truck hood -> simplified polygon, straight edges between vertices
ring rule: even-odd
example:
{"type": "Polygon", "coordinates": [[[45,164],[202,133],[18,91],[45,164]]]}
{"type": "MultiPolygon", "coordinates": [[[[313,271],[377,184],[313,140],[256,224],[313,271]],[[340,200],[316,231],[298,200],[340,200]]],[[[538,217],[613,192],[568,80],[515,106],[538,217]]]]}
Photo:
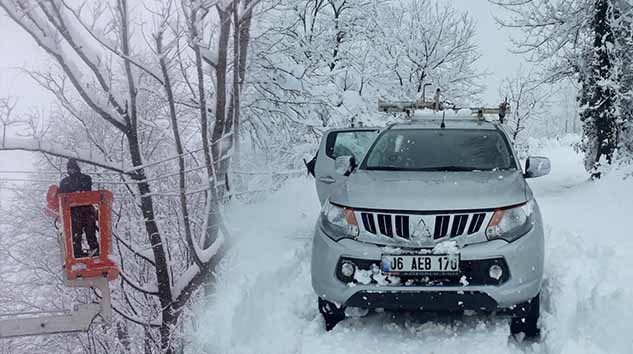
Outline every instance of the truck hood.
{"type": "Polygon", "coordinates": [[[347,181],[334,190],[330,196],[330,200],[334,203],[354,208],[363,209],[414,211],[450,211],[459,210],[490,209],[523,203],[527,201],[527,186],[520,170],[457,172],[423,172],[401,171],[376,171],[358,170],[351,174],[347,181]]]}

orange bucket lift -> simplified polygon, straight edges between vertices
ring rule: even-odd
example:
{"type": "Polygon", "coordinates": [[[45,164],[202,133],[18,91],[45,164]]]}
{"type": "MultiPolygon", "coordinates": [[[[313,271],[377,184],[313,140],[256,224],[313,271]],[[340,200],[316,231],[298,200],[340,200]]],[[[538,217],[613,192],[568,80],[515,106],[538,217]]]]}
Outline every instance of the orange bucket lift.
{"type": "Polygon", "coordinates": [[[41,316],[36,316],[32,312],[0,315],[0,338],[74,332],[87,331],[98,317],[104,325],[112,321],[111,295],[108,282],[117,278],[119,274],[118,267],[111,257],[112,241],[112,230],[111,221],[113,196],[111,192],[106,190],[68,193],[58,193],[58,186],[51,186],[47,194],[47,214],[61,218],[61,227],[59,239],[63,268],[65,276],[64,283],[70,287],[92,288],[99,289],[101,299],[99,303],[79,304],[73,311],[52,313],[45,313],[41,316]],[[99,254],[91,257],[87,256],[76,257],[73,253],[73,244],[71,207],[90,206],[96,208],[98,215],[98,230],[99,254]]]}
{"type": "Polygon", "coordinates": [[[67,193],[59,194],[59,204],[62,223],[63,243],[62,252],[65,256],[64,268],[66,276],[69,281],[73,281],[77,279],[87,279],[103,277],[109,280],[115,280],[118,276],[118,268],[110,256],[112,242],[111,241],[112,234],[111,229],[111,218],[112,192],[105,190],[98,191],[67,193]],[[99,255],[92,257],[87,257],[75,258],[73,251],[71,208],[80,206],[96,206],[98,213],[99,247],[100,251],[99,255]]]}

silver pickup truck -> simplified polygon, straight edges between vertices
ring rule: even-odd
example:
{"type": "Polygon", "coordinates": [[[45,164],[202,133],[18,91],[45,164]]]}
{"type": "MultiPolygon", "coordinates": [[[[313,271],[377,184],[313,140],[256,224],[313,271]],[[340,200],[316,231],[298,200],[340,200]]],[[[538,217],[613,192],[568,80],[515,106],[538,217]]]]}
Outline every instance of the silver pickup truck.
{"type": "Polygon", "coordinates": [[[382,128],[350,128],[329,130],[322,138],[314,168],[317,192],[323,208],[314,232],[311,270],[313,287],[318,297],[318,305],[328,331],[347,316],[366,315],[371,309],[447,312],[471,311],[511,315],[511,334],[524,333],[529,337],[538,337],[539,297],[543,278],[544,236],[539,207],[525,179],[546,175],[550,169],[549,159],[542,157],[528,157],[523,171],[503,124],[467,114],[446,112],[416,115],[407,121],[382,128]]]}

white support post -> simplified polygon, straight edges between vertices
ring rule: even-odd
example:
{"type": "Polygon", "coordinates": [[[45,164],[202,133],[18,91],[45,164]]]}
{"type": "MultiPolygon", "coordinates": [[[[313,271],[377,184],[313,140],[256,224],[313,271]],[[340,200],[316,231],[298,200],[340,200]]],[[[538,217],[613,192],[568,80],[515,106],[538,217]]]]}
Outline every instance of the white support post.
{"type": "Polygon", "coordinates": [[[112,319],[110,291],[106,277],[97,279],[81,279],[69,282],[67,285],[74,287],[80,287],[95,288],[100,290],[102,299],[99,303],[78,305],[74,311],[54,315],[38,316],[34,313],[1,315],[0,318],[0,338],[40,335],[87,331],[93,323],[101,323],[108,324],[112,319]]]}

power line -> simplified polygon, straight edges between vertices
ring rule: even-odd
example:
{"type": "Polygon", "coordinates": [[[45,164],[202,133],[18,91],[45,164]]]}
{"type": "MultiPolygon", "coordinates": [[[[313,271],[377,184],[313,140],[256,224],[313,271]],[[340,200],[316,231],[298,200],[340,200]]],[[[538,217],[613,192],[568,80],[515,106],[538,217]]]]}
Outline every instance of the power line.
{"type": "MultiPolygon", "coordinates": [[[[28,171],[12,170],[9,170],[5,171],[0,171],[0,174],[30,174],[53,175],[61,175],[65,173],[61,171],[52,171],[54,170],[48,171],[28,171]]],[[[115,172],[106,172],[88,171],[84,171],[85,173],[95,175],[114,175],[118,176],[122,174],[115,172]]]]}

